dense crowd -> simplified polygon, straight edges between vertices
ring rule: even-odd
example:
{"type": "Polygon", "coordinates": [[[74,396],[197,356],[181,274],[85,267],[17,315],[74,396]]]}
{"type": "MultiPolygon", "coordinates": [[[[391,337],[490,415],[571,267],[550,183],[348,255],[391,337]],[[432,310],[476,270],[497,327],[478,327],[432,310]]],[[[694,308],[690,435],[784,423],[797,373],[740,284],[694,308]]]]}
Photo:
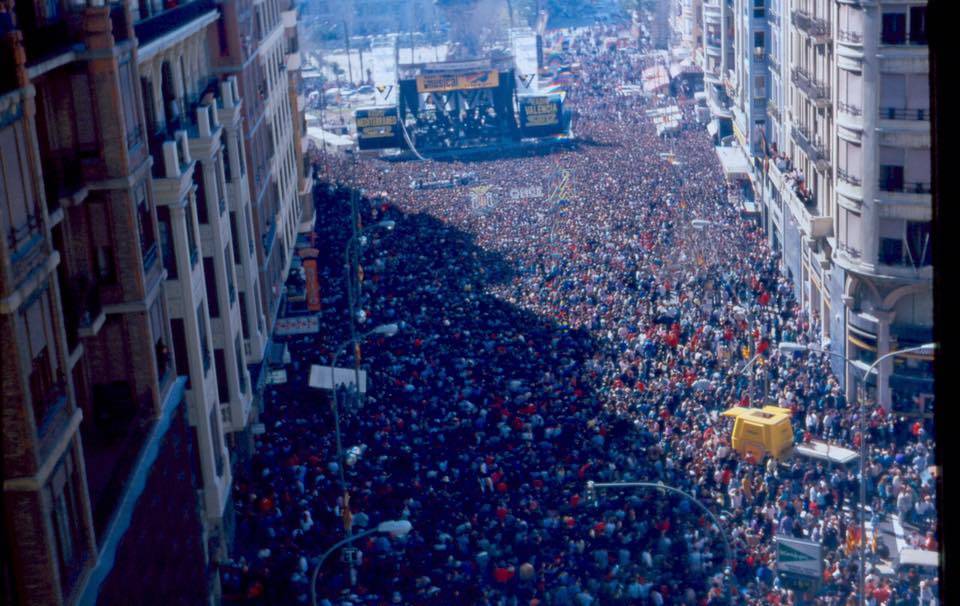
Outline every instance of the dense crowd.
{"type": "MultiPolygon", "coordinates": [[[[251,604],[309,604],[309,579],[319,554],[344,536],[344,510],[328,395],[304,384],[309,364],[328,364],[336,345],[347,338],[342,251],[349,233],[349,185],[363,188],[360,213],[366,226],[388,218],[397,222],[393,232],[372,232],[363,254],[362,331],[384,323],[400,323],[399,335],[366,340],[361,359],[372,380],[362,404],[341,396],[346,482],[354,534],[385,520],[409,519],[414,530],[404,538],[374,535],[357,543],[363,555],[352,584],[347,566],[333,556],[323,564],[318,584],[322,604],[441,604],[586,606],[592,604],[855,604],[858,552],[856,471],[797,458],[785,463],[746,460],[731,449],[729,420],[718,414],[729,407],[774,403],[791,409],[796,442],[815,437],[851,447],[859,445],[857,409],[847,402],[825,355],[779,353],[778,341],[813,342],[818,320],[802,313],[759,227],[730,204],[722,172],[706,131],[696,123],[692,106],[681,99],[684,123],[676,137],[659,138],[644,112],[660,102],[614,95],[616,85],[637,82],[645,57],[603,48],[595,30],[575,35],[568,53],[581,63],[581,78],[570,93],[581,143],[575,150],[469,163],[355,161],[326,156],[321,162],[333,182],[319,191],[315,242],[321,251],[322,333],[289,340],[294,361],[289,384],[267,388],[263,417],[266,427],[249,468],[236,471],[235,493],[237,547],[232,565],[222,571],[225,597],[251,604]],[[775,534],[822,541],[827,565],[817,596],[785,589],[773,569],[775,534]],[[689,500],[653,491],[605,491],[590,499],[586,481],[661,481],[691,494],[721,519],[722,531],[689,500]],[[475,172],[478,183],[454,188],[414,189],[410,183],[448,179],[475,172]],[[736,561],[728,563],[721,532],[732,538],[736,561]]],[[[886,514],[900,515],[922,547],[936,548],[931,424],[903,420],[879,408],[869,411],[868,497],[874,529],[886,514]]],[[[935,595],[935,584],[911,575],[881,575],[871,567],[867,580],[871,604],[916,604],[935,595]]],[[[872,561],[889,558],[880,542],[866,536],[872,561]]]]}

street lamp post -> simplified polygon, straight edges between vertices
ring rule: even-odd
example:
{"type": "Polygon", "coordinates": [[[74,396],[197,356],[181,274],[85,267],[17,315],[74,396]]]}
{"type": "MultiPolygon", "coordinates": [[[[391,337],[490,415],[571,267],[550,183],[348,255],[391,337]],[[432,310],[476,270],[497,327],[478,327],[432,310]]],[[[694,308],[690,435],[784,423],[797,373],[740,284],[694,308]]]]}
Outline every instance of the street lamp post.
{"type": "MultiPolygon", "coordinates": [[[[339,478],[343,501],[344,527],[348,540],[352,535],[352,526],[348,524],[346,511],[349,506],[349,500],[345,477],[345,463],[342,446],[337,389],[335,377],[335,371],[337,360],[345,348],[351,344],[357,345],[361,341],[372,335],[394,336],[399,329],[397,324],[388,324],[379,326],[357,338],[352,338],[340,345],[333,355],[330,368],[332,404],[335,426],[335,435],[337,454],[339,478]]],[[[359,393],[359,372],[357,371],[355,382],[355,387],[359,393]]]]}
{"type": "Polygon", "coordinates": [[[736,550],[716,516],[702,503],[696,497],[685,491],[661,482],[611,482],[607,483],[588,481],[587,486],[588,501],[595,500],[596,490],[613,489],[621,490],[630,489],[650,489],[667,491],[682,496],[694,504],[710,518],[717,527],[724,542],[726,566],[724,571],[726,576],[735,584],[735,578],[733,571],[736,559],[736,550]]]}
{"type": "Polygon", "coordinates": [[[356,535],[349,536],[336,543],[320,556],[318,563],[315,566],[311,578],[311,600],[312,606],[317,606],[316,584],[319,572],[323,563],[333,552],[346,545],[373,534],[378,533],[389,534],[396,537],[404,536],[412,530],[412,524],[406,520],[399,520],[395,521],[386,521],[381,523],[376,527],[365,531],[356,535]]]}
{"type": "MultiPolygon", "coordinates": [[[[365,234],[377,229],[394,230],[395,222],[391,220],[385,220],[357,231],[356,206],[352,200],[356,194],[355,190],[351,192],[352,220],[354,232],[347,243],[344,255],[344,267],[348,301],[350,336],[352,341],[356,341],[357,304],[360,296],[359,271],[359,253],[360,247],[365,241],[365,234]],[[350,251],[354,251],[352,257],[350,251]]],[[[357,385],[359,385],[359,366],[360,362],[359,355],[355,355],[355,361],[354,366],[357,385]]]]}
{"type": "MultiPolygon", "coordinates": [[[[894,356],[905,353],[917,352],[932,354],[937,347],[936,343],[928,343],[923,345],[896,350],[878,357],[864,372],[863,383],[860,392],[861,396],[859,406],[858,431],[860,436],[859,459],[860,488],[859,495],[860,562],[859,571],[860,605],[866,606],[865,583],[865,549],[866,545],[865,522],[865,508],[866,494],[865,461],[867,452],[866,445],[866,415],[864,410],[866,401],[865,393],[867,380],[881,362],[894,356]]],[[[803,351],[814,353],[824,353],[841,358],[848,364],[854,364],[851,360],[845,356],[836,352],[812,348],[806,345],[792,342],[782,342],[777,347],[784,353],[803,351]]]]}

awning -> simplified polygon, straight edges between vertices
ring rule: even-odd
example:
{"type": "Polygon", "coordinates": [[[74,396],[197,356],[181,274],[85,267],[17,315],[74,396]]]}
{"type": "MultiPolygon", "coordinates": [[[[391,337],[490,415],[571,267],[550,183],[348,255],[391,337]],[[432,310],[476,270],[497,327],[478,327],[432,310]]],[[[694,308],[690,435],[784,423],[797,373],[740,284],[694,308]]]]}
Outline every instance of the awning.
{"type": "Polygon", "coordinates": [[[727,177],[744,177],[749,178],[750,170],[750,163],[740,147],[715,147],[716,152],[723,168],[724,172],[727,177]]]}

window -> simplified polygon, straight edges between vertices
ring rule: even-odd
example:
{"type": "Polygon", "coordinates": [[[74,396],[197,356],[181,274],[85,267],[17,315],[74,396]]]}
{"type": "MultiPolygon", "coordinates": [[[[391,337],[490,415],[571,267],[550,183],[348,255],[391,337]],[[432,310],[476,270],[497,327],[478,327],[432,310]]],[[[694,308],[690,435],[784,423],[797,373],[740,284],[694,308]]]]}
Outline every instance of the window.
{"type": "Polygon", "coordinates": [[[96,246],[95,251],[95,260],[97,276],[101,283],[106,284],[113,284],[116,280],[116,271],[113,254],[113,250],[111,246],[96,246]]]}
{"type": "Polygon", "coordinates": [[[230,262],[231,257],[230,250],[230,243],[224,248],[224,258],[226,278],[230,303],[231,307],[236,299],[236,290],[234,280],[233,269],[230,262]]]}
{"type": "Polygon", "coordinates": [[[148,269],[153,265],[156,260],[156,242],[154,233],[152,216],[146,198],[146,186],[142,185],[136,190],[137,204],[137,213],[138,225],[144,268],[148,269]]]}
{"type": "Polygon", "coordinates": [[[896,111],[906,108],[906,77],[902,74],[881,73],[880,108],[880,119],[892,119],[896,118],[896,111]]]}
{"type": "MultiPolygon", "coordinates": [[[[44,345],[35,355],[32,360],[29,381],[33,410],[36,424],[38,429],[45,425],[46,417],[53,409],[57,401],[54,380],[48,348],[44,345]]],[[[41,339],[45,339],[45,328],[42,323],[44,319],[40,318],[41,325],[30,325],[29,329],[33,340],[35,334],[39,333],[41,339]]],[[[38,302],[35,307],[41,307],[38,302]]]]}
{"type": "Polygon", "coordinates": [[[246,375],[243,361],[244,361],[241,345],[240,336],[239,334],[235,336],[234,346],[235,344],[235,358],[237,369],[240,394],[246,395],[247,391],[246,375]]]}
{"type": "Polygon", "coordinates": [[[239,168],[241,177],[245,175],[244,153],[242,139],[239,133],[236,136],[236,151],[239,168]]]}
{"type": "Polygon", "coordinates": [[[178,275],[171,221],[169,209],[165,206],[161,206],[157,208],[158,223],[160,239],[159,243],[163,266],[167,271],[167,279],[177,279],[178,275]]]}
{"type": "Polygon", "coordinates": [[[202,301],[196,310],[197,322],[203,367],[204,376],[207,375],[211,365],[211,358],[209,346],[206,319],[206,315],[204,312],[204,305],[202,301]]]}
{"type": "Polygon", "coordinates": [[[199,259],[199,252],[196,238],[194,214],[192,209],[189,205],[185,210],[185,217],[187,232],[188,249],[190,256],[190,261],[191,267],[194,267],[197,263],[199,259]]]}
{"type": "Polygon", "coordinates": [[[123,114],[127,135],[127,149],[132,149],[143,141],[142,130],[137,109],[135,103],[134,82],[131,61],[126,61],[118,65],[119,84],[120,83],[123,114]]]}
{"type": "MultiPolygon", "coordinates": [[[[177,375],[190,377],[189,366],[189,361],[187,352],[184,321],[179,318],[171,318],[170,322],[172,338],[174,347],[175,364],[177,375]]],[[[189,390],[189,383],[187,387],[189,390]]]]}
{"type": "Polygon", "coordinates": [[[221,136],[222,142],[222,149],[226,150],[227,158],[223,165],[224,167],[224,177],[227,182],[229,182],[233,180],[232,173],[231,162],[230,162],[228,146],[225,133],[221,136]]]}
{"type": "Polygon", "coordinates": [[[239,292],[239,306],[241,325],[242,333],[245,339],[249,337],[249,328],[247,314],[246,301],[245,292],[239,292]]]}
{"type": "Polygon", "coordinates": [[[236,219],[236,212],[232,211],[229,214],[229,218],[231,234],[233,245],[233,259],[235,264],[241,264],[241,259],[239,253],[239,244],[236,219]]]}
{"type": "Polygon", "coordinates": [[[754,97],[761,98],[766,96],[766,89],[765,87],[766,77],[762,75],[757,75],[754,79],[754,97]]]}
{"type": "Polygon", "coordinates": [[[753,18],[763,18],[765,15],[765,0],[753,0],[753,18]]]}
{"type": "Polygon", "coordinates": [[[923,45],[927,44],[927,39],[926,6],[916,6],[910,8],[910,43],[917,44],[923,45]]]}
{"type": "Polygon", "coordinates": [[[891,13],[884,13],[882,19],[882,42],[885,44],[904,44],[906,41],[906,14],[901,12],[893,12],[891,13]]]}
{"type": "Polygon", "coordinates": [[[214,356],[219,402],[230,402],[228,378],[227,374],[224,350],[219,348],[214,350],[214,356]]]}
{"type": "Polygon", "coordinates": [[[50,515],[56,543],[57,559],[64,594],[69,594],[82,569],[84,546],[83,516],[77,491],[79,477],[73,461],[72,453],[68,452],[54,472],[48,491],[52,507],[50,515]]]}
{"type": "Polygon", "coordinates": [[[760,49],[761,53],[765,47],[765,35],[763,31],[755,31],[754,34],[754,49],[760,49]]]}
{"type": "Polygon", "coordinates": [[[195,197],[198,221],[202,224],[208,224],[207,199],[204,185],[203,168],[203,163],[198,161],[195,166],[193,174],[193,182],[196,187],[195,192],[195,197]]]}
{"type": "Polygon", "coordinates": [[[222,216],[226,209],[226,198],[224,189],[222,165],[223,165],[221,152],[218,152],[215,161],[215,174],[218,208],[220,216],[222,216]]]}
{"type": "Polygon", "coordinates": [[[904,182],[904,168],[905,154],[903,148],[880,146],[879,186],[881,190],[895,192],[903,190],[904,182]]]}
{"type": "Polygon", "coordinates": [[[203,257],[204,278],[209,308],[209,313],[211,318],[220,318],[220,313],[215,271],[214,265],[212,257],[203,257]]]}
{"type": "Polygon", "coordinates": [[[219,414],[220,406],[215,404],[211,409],[209,418],[213,452],[217,477],[222,477],[224,469],[223,444],[222,439],[222,432],[220,424],[219,414]]]}
{"type": "Polygon", "coordinates": [[[887,219],[881,218],[879,224],[879,234],[880,238],[879,253],[879,262],[888,265],[901,265],[903,258],[903,241],[904,221],[896,219],[887,219]]]}
{"type": "Polygon", "coordinates": [[[892,165],[880,165],[880,189],[884,191],[893,192],[901,192],[904,188],[904,167],[892,165]]]}
{"type": "Polygon", "coordinates": [[[909,261],[916,268],[932,265],[931,222],[907,222],[906,227],[906,249],[909,255],[909,261]]]}

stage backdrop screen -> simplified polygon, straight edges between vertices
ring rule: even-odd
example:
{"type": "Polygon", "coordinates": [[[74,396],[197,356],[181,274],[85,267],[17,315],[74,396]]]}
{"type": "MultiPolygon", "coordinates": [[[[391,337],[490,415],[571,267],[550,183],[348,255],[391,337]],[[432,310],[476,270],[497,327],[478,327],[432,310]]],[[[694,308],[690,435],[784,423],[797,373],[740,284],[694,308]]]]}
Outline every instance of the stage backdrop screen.
{"type": "Polygon", "coordinates": [[[398,111],[396,107],[360,109],[355,111],[355,116],[359,147],[362,150],[391,148],[400,147],[401,135],[398,119],[398,111]]]}
{"type": "Polygon", "coordinates": [[[418,93],[445,92],[457,90],[468,90],[490,88],[497,88],[499,84],[499,72],[494,70],[462,74],[435,74],[417,75],[416,80],[418,93]]]}
{"type": "Polygon", "coordinates": [[[519,96],[520,120],[521,132],[526,136],[540,136],[562,132],[562,100],[557,94],[550,96],[519,96]]]}

